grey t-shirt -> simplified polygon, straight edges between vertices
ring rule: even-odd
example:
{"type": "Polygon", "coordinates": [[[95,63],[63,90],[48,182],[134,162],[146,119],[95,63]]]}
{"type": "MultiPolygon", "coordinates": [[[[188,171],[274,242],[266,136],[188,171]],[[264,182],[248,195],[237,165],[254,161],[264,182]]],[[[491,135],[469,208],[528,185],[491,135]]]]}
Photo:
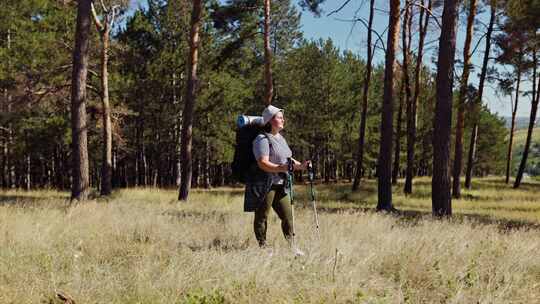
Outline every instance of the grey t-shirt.
{"type": "MultiPolygon", "coordinates": [[[[280,165],[287,164],[287,158],[290,158],[292,156],[292,152],[289,147],[284,137],[279,134],[273,135],[269,133],[258,135],[253,142],[253,152],[256,160],[258,160],[263,156],[268,156],[270,162],[280,165]]],[[[271,173],[272,177],[272,184],[283,184],[284,180],[282,176],[277,173],[271,173]]]]}

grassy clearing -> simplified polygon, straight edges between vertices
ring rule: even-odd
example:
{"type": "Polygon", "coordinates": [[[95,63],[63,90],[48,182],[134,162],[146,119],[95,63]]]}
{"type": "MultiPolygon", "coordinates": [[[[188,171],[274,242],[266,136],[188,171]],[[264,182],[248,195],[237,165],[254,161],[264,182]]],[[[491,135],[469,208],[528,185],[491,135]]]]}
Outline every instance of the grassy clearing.
{"type": "MultiPolygon", "coordinates": [[[[523,148],[525,144],[528,131],[528,130],[529,129],[525,128],[524,129],[520,129],[515,131],[514,136],[515,149],[523,149],[523,148]]],[[[535,143],[540,142],[540,128],[534,128],[533,131],[532,142],[535,143]]]]}
{"type": "MultiPolygon", "coordinates": [[[[473,180],[473,190],[462,189],[462,199],[453,199],[453,211],[457,218],[464,217],[476,221],[487,223],[499,222],[503,224],[526,225],[540,225],[540,184],[537,180],[527,179],[518,190],[512,189],[512,184],[506,185],[501,177],[489,177],[491,178],[477,179],[473,180]]],[[[319,191],[327,206],[331,208],[341,208],[345,207],[373,209],[377,202],[376,181],[368,181],[363,186],[363,191],[356,193],[351,193],[349,185],[344,185],[324,187],[318,186],[319,191]]],[[[402,193],[403,185],[402,180],[394,190],[394,203],[397,208],[405,212],[409,216],[419,217],[431,214],[431,180],[427,178],[416,178],[414,186],[414,193],[408,197],[402,193]]]]}
{"type": "Polygon", "coordinates": [[[60,291],[71,296],[78,303],[432,303],[538,303],[540,296],[540,232],[534,225],[540,223],[539,184],[532,183],[517,191],[506,188],[495,179],[483,179],[475,185],[479,190],[465,191],[464,199],[454,202],[456,218],[450,221],[431,220],[429,181],[420,179],[416,185],[416,194],[407,198],[396,192],[396,206],[405,211],[403,217],[372,213],[376,198],[373,181],[366,183],[361,193],[351,194],[347,185],[317,186],[317,195],[321,208],[321,241],[314,234],[312,212],[306,202],[305,186],[297,187],[298,201],[296,216],[298,241],[308,254],[305,258],[293,258],[281,235],[276,217],[272,214],[268,234],[272,249],[258,250],[252,231],[252,214],[242,213],[242,192],[238,189],[220,189],[194,192],[189,203],[176,203],[176,191],[137,189],[119,191],[108,201],[99,200],[68,207],[67,194],[55,192],[2,192],[0,200],[0,303],[60,303],[55,294],[60,291]],[[527,224],[519,229],[500,229],[518,223],[527,224]]]}

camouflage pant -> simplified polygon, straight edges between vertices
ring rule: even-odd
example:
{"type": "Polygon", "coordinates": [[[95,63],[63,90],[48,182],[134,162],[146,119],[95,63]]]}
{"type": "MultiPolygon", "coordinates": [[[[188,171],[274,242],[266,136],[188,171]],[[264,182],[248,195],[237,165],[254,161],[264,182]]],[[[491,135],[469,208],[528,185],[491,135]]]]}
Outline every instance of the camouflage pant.
{"type": "Polygon", "coordinates": [[[266,245],[267,220],[271,209],[275,211],[281,220],[281,227],[284,235],[287,240],[291,239],[293,234],[291,202],[289,196],[282,185],[274,185],[266,196],[263,204],[256,209],[254,220],[254,227],[255,235],[261,247],[266,245]]]}

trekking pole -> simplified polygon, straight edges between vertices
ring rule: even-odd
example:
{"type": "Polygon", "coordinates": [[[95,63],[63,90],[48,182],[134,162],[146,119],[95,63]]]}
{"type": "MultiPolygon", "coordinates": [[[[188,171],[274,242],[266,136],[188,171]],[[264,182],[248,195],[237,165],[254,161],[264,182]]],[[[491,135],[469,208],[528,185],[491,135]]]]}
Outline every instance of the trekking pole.
{"type": "Polygon", "coordinates": [[[294,208],[294,201],[293,182],[293,178],[294,166],[293,162],[291,158],[287,158],[288,170],[288,174],[287,178],[288,178],[289,193],[291,204],[292,225],[292,244],[293,250],[296,250],[295,239],[294,208]]]}
{"type": "Polygon", "coordinates": [[[313,186],[314,174],[313,166],[311,162],[309,162],[308,165],[308,177],[310,184],[310,194],[314,212],[314,217],[317,234],[319,241],[320,239],[320,231],[319,226],[318,215],[316,206],[315,195],[313,186]]]}

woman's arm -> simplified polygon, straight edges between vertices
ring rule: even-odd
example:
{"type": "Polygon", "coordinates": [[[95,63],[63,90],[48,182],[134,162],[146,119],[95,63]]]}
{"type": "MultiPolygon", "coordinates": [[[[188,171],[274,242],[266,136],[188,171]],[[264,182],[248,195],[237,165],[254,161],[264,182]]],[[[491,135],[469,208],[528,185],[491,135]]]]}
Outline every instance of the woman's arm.
{"type": "Polygon", "coordinates": [[[276,173],[287,172],[288,168],[287,164],[280,165],[273,163],[269,161],[269,155],[265,155],[260,157],[257,161],[258,166],[264,171],[270,173],[276,173]]]}

